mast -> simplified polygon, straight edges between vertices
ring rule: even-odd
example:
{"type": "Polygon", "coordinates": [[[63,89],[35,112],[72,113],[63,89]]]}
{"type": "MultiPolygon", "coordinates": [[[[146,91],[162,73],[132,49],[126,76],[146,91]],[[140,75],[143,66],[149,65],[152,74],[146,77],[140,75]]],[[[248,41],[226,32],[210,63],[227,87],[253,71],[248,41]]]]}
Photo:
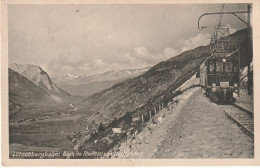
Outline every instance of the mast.
{"type": "Polygon", "coordinates": [[[250,64],[252,60],[253,51],[252,50],[252,32],[250,16],[251,10],[251,6],[252,5],[248,4],[247,9],[247,19],[248,37],[249,35],[248,39],[249,45],[248,62],[248,69],[247,73],[248,79],[247,83],[248,89],[248,95],[252,95],[252,86],[253,82],[252,79],[253,75],[251,75],[251,71],[250,64]]]}

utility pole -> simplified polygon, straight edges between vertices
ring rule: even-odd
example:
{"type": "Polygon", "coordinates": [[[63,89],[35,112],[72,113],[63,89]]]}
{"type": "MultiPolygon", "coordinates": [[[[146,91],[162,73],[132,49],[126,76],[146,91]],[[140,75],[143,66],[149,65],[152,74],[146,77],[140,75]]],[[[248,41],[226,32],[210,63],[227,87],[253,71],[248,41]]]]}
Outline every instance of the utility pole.
{"type": "Polygon", "coordinates": [[[247,83],[248,87],[248,95],[251,95],[252,93],[252,78],[250,64],[252,60],[253,51],[252,50],[252,31],[250,18],[251,6],[252,5],[248,4],[247,9],[247,19],[248,37],[249,35],[248,39],[249,45],[248,62],[248,69],[247,73],[248,79],[247,83]]]}

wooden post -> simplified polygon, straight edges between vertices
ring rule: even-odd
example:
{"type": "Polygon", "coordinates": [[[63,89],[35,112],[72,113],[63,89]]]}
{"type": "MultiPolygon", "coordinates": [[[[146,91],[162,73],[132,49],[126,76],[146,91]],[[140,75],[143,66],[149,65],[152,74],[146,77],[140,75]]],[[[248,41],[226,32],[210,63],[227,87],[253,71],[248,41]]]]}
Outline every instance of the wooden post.
{"type": "Polygon", "coordinates": [[[162,101],[162,110],[164,107],[164,105],[162,101]]]}
{"type": "Polygon", "coordinates": [[[126,148],[127,146],[127,132],[126,134],[126,148]]]}
{"type": "Polygon", "coordinates": [[[154,107],[155,114],[155,116],[157,112],[156,111],[156,107],[154,107]]]}
{"type": "Polygon", "coordinates": [[[152,118],[151,111],[149,111],[150,117],[151,118],[152,118]]]}
{"type": "Polygon", "coordinates": [[[142,122],[144,122],[144,118],[142,113],[142,122]]]}

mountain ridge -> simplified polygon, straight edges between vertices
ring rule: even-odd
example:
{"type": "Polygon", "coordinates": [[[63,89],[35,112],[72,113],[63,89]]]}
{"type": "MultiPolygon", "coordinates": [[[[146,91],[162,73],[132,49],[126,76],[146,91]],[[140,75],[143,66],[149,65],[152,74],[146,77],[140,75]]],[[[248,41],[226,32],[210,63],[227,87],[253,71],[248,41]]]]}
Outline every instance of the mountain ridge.
{"type": "Polygon", "coordinates": [[[143,67],[145,68],[133,69],[114,70],[107,71],[103,73],[91,75],[73,75],[67,74],[60,76],[52,78],[53,82],[59,86],[66,85],[80,85],[92,82],[103,81],[112,81],[117,80],[122,78],[131,77],[137,76],[146,71],[152,67],[143,67]]]}
{"type": "Polygon", "coordinates": [[[77,96],[89,96],[95,93],[100,91],[111,87],[119,82],[138,76],[150,69],[150,67],[144,67],[146,68],[135,69],[113,70],[107,71],[103,73],[99,74],[91,75],[68,75],[68,74],[54,78],[52,78],[53,82],[59,86],[59,87],[68,92],[72,95],[77,96]]]}
{"type": "Polygon", "coordinates": [[[20,64],[12,63],[14,64],[9,64],[9,68],[18,73],[22,76],[26,78],[39,87],[46,91],[47,93],[52,94],[58,95],[69,96],[70,94],[61,89],[54,84],[49,76],[40,66],[29,64],[20,64]]]}
{"type": "Polygon", "coordinates": [[[28,99],[40,99],[48,96],[48,94],[43,90],[37,86],[35,84],[25,77],[21,75],[17,72],[9,68],[8,70],[9,86],[9,95],[11,99],[14,97],[20,97],[28,99]]]}

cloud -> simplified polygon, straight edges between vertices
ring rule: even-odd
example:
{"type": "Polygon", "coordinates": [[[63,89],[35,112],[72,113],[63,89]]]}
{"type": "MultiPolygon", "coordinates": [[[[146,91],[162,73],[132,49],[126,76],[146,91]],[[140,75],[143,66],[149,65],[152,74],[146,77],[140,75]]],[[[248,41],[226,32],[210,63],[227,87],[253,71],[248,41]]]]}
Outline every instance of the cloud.
{"type": "Polygon", "coordinates": [[[178,53],[178,51],[177,50],[173,48],[168,47],[164,49],[164,53],[165,57],[169,58],[177,55],[178,53]]]}
{"type": "Polygon", "coordinates": [[[229,26],[229,33],[231,34],[236,32],[238,30],[234,28],[233,29],[230,25],[226,25],[228,28],[229,26]]]}
{"type": "Polygon", "coordinates": [[[86,57],[84,53],[77,51],[71,50],[68,52],[62,52],[59,57],[55,57],[51,61],[48,71],[55,72],[60,72],[78,75],[84,75],[82,74],[91,75],[101,73],[111,70],[128,69],[141,68],[151,66],[153,66],[158,63],[166,60],[179,54],[184,51],[195,48],[202,45],[209,45],[210,34],[200,33],[186,40],[178,40],[176,46],[167,46],[163,49],[159,51],[157,50],[150,49],[144,46],[135,47],[129,50],[113,52],[113,54],[109,52],[107,58],[103,55],[96,57],[86,57]]]}
{"type": "MultiPolygon", "coordinates": [[[[8,58],[10,63],[23,63],[39,65],[44,68],[51,77],[62,75],[66,73],[77,74],[93,74],[102,72],[113,69],[119,69],[137,68],[147,66],[151,66],[175,56],[183,51],[194,48],[200,45],[205,45],[204,40],[208,38],[207,34],[193,34],[198,31],[196,25],[197,18],[205,8],[205,5],[170,5],[165,5],[80,5],[76,6],[66,5],[32,5],[15,5],[11,6],[8,14],[8,39],[9,43],[8,58]],[[192,12],[185,12],[187,8],[192,8],[192,12]],[[75,12],[76,7],[81,12],[75,12]]],[[[233,4],[225,7],[230,9],[230,11],[246,8],[246,4],[233,4]]],[[[244,25],[239,21],[233,23],[233,18],[225,17],[227,22],[237,29],[244,25]]],[[[219,4],[206,5],[208,11],[214,11],[219,8],[219,4]]],[[[202,25],[208,25],[212,22],[215,23],[215,19],[205,19],[202,25]]],[[[230,29],[232,33],[236,29],[230,29]]]]}
{"type": "Polygon", "coordinates": [[[74,68],[74,67],[68,65],[64,65],[61,67],[63,72],[67,72],[67,73],[72,71],[74,68]]]}
{"type": "Polygon", "coordinates": [[[100,59],[94,59],[88,63],[82,64],[84,65],[79,66],[79,69],[84,72],[84,71],[86,72],[92,70],[90,71],[94,71],[98,72],[103,69],[109,65],[102,60],[100,59]]]}
{"type": "Polygon", "coordinates": [[[175,49],[170,47],[166,47],[161,53],[156,51],[150,50],[148,48],[141,46],[142,47],[137,47],[132,49],[132,51],[125,53],[123,58],[126,60],[122,62],[120,62],[120,64],[124,64],[124,63],[128,64],[125,66],[131,66],[135,68],[139,68],[148,66],[152,66],[160,62],[168,59],[177,55],[178,53],[179,52],[175,49]]]}
{"type": "MultiPolygon", "coordinates": [[[[76,50],[70,50],[66,52],[61,52],[58,57],[53,57],[49,63],[47,71],[54,72],[61,72],[64,74],[87,75],[91,75],[105,72],[111,70],[128,69],[141,68],[145,67],[152,66],[162,61],[164,61],[181,53],[187,50],[195,48],[202,45],[209,45],[210,34],[200,33],[190,38],[185,40],[179,39],[176,46],[167,46],[163,49],[159,51],[142,46],[135,47],[129,50],[121,51],[107,53],[107,58],[103,55],[98,56],[94,57],[86,56],[86,53],[76,50]]],[[[52,76],[58,76],[56,75],[51,75],[52,76]]]]}
{"type": "Polygon", "coordinates": [[[137,47],[139,48],[134,48],[134,53],[136,57],[140,57],[140,58],[149,56],[150,54],[148,50],[144,47],[137,47]]]}
{"type": "Polygon", "coordinates": [[[99,68],[104,66],[105,65],[107,64],[100,59],[94,59],[93,62],[93,67],[95,67],[99,68]]]}
{"type": "Polygon", "coordinates": [[[211,35],[207,33],[206,34],[204,33],[201,33],[197,34],[197,35],[186,40],[179,40],[179,44],[182,46],[183,46],[181,50],[183,52],[187,50],[193,49],[199,46],[204,46],[209,44],[211,35]]]}
{"type": "Polygon", "coordinates": [[[147,47],[141,46],[133,48],[130,50],[123,53],[119,53],[113,57],[113,59],[96,58],[92,60],[88,60],[88,62],[83,64],[79,66],[77,71],[86,74],[93,74],[102,73],[109,70],[128,69],[137,68],[141,68],[145,67],[152,66],[162,61],[164,61],[172,57],[176,56],[182,52],[203,45],[209,45],[210,35],[201,33],[186,40],[178,40],[178,46],[172,47],[167,46],[160,52],[149,49],[147,47]]]}
{"type": "Polygon", "coordinates": [[[126,66],[139,67],[152,66],[162,61],[164,61],[172,57],[176,56],[182,52],[186,51],[187,50],[195,48],[202,45],[208,45],[210,40],[210,34],[199,33],[193,37],[190,38],[186,40],[180,40],[178,41],[178,45],[174,47],[170,47],[168,46],[161,51],[161,52],[150,50],[147,48],[143,46],[138,47],[134,48],[129,52],[124,54],[124,57],[123,57],[126,62],[121,62],[118,64],[122,64],[126,63],[128,65],[126,66]]]}

